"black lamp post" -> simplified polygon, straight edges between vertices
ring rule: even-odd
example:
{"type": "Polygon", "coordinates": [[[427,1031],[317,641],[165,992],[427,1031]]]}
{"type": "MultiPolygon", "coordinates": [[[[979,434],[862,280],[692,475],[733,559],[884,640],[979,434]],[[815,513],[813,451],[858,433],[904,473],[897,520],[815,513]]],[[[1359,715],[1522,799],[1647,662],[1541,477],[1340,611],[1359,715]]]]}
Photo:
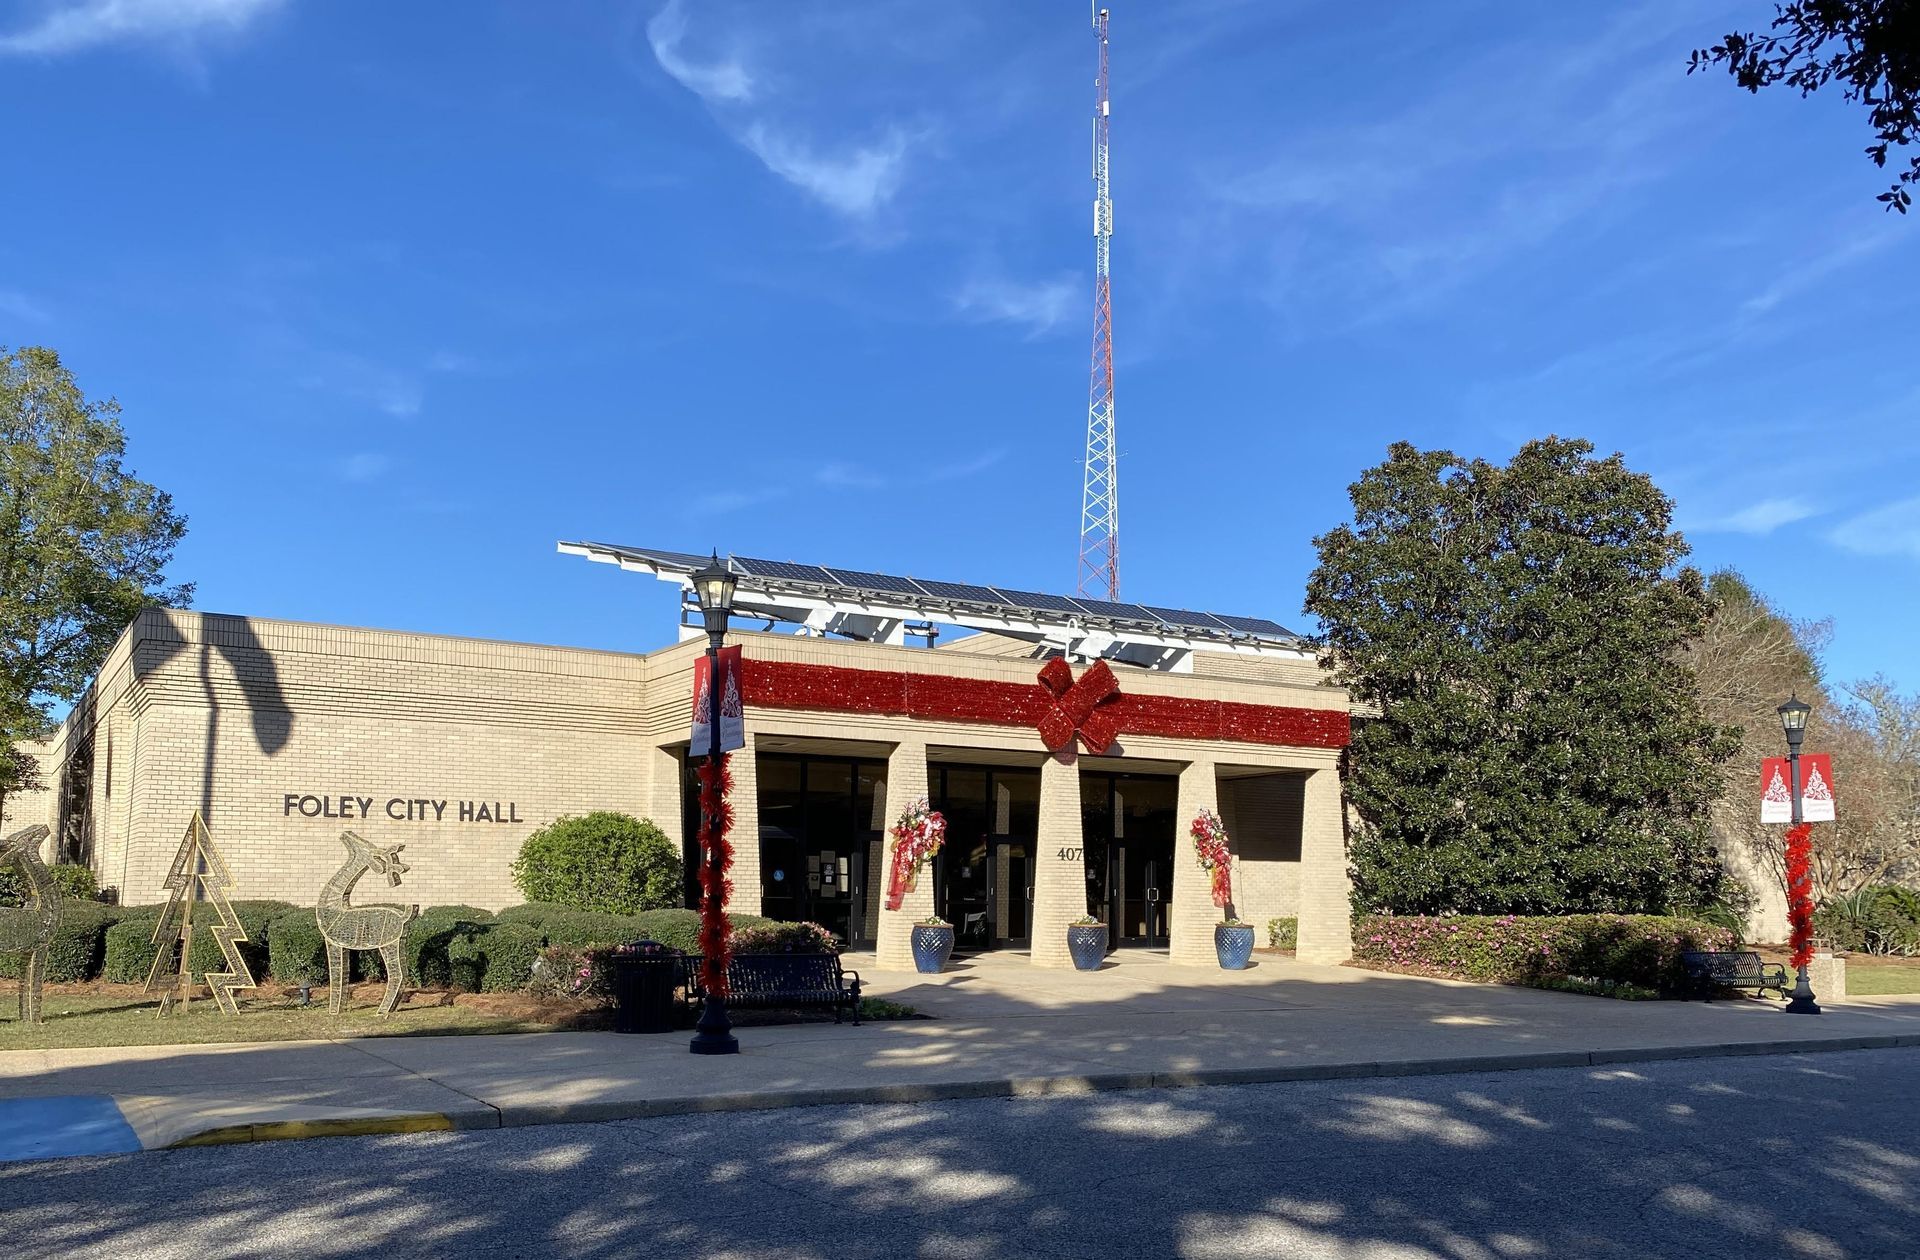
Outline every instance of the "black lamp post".
{"type": "MultiPolygon", "coordinates": [[[[1791,794],[1791,823],[1796,827],[1803,823],[1802,787],[1799,760],[1807,721],[1812,707],[1798,700],[1796,694],[1777,708],[1788,746],[1789,771],[1791,794]]],[[[1807,968],[1802,965],[1797,968],[1795,988],[1785,1009],[1789,1013],[1822,1013],[1810,985],[1807,968]]]]}
{"type": "MultiPolygon", "coordinates": [[[[708,635],[708,709],[709,743],[704,756],[717,773],[721,759],[721,701],[718,653],[724,641],[738,579],[714,552],[710,563],[690,576],[708,635]]],[[[709,984],[689,1051],[703,1055],[737,1054],[740,1046],[732,1034],[725,998],[709,984]]],[[[717,898],[724,896],[724,877],[719,844],[703,845],[702,858],[711,873],[704,885],[713,890],[706,895],[717,898]]],[[[702,814],[702,840],[717,830],[718,821],[702,814]]]]}

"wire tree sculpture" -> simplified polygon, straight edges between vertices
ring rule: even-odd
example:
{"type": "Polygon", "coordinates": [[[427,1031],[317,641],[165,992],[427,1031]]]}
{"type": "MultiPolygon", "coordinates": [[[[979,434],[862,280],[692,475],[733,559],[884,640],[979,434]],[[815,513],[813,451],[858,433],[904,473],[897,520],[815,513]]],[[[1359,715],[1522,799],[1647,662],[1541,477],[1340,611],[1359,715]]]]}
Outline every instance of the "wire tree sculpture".
{"type": "Polygon", "coordinates": [[[249,939],[229,900],[234,881],[198,809],[194,811],[164,884],[170,896],[150,939],[158,947],[146,984],[146,992],[163,991],[158,1014],[166,1017],[176,1000],[183,1008],[191,1001],[193,982],[191,951],[196,903],[204,900],[218,919],[207,931],[220,947],[226,970],[205,972],[202,977],[222,1011],[230,1016],[239,1014],[233,990],[255,988],[256,982],[236,943],[249,939]]]}

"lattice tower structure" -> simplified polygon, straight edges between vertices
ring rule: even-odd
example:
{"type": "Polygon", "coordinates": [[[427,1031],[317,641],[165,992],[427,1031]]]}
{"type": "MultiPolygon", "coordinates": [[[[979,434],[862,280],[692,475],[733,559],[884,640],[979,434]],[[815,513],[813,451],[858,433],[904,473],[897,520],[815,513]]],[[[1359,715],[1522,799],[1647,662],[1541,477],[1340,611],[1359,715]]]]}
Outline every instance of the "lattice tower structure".
{"type": "Polygon", "coordinates": [[[1112,207],[1110,181],[1109,11],[1097,8],[1092,21],[1098,44],[1098,70],[1093,128],[1093,178],[1095,186],[1093,228],[1096,250],[1095,309],[1083,483],[1078,593],[1119,600],[1119,522],[1110,285],[1110,243],[1112,232],[1112,207]]]}

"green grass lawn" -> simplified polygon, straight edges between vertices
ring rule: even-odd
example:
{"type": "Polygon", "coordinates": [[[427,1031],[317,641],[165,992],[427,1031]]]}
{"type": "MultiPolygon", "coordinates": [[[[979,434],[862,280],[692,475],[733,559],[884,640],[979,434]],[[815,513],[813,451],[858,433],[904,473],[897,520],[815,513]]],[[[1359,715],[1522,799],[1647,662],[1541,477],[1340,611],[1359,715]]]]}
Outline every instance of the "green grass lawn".
{"type": "Polygon", "coordinates": [[[242,1000],[240,1014],[226,1017],[212,1000],[194,1000],[183,1014],[178,1010],[163,1019],[157,1016],[156,999],[46,994],[43,1000],[44,1023],[37,1028],[21,1024],[12,993],[0,993],[0,1051],[83,1047],[298,1040],[354,1037],[513,1033],[550,1030],[554,1022],[461,1005],[403,1007],[384,1020],[372,1005],[351,1007],[339,1017],[329,1015],[324,999],[306,1008],[269,999],[242,1000]]]}
{"type": "Polygon", "coordinates": [[[1920,965],[1909,963],[1866,961],[1865,956],[1856,954],[1847,959],[1846,986],[1849,995],[1871,996],[1875,995],[1920,994],[1920,965]]]}
{"type": "MultiPolygon", "coordinates": [[[[194,1000],[183,1013],[178,1009],[163,1019],[157,1015],[157,999],[146,995],[112,996],[47,993],[43,1000],[44,1023],[36,1028],[21,1024],[14,992],[0,989],[0,1051],[90,1047],[310,1040],[352,1037],[467,1035],[603,1029],[610,1026],[610,1014],[598,1007],[539,1002],[515,995],[488,995],[484,1003],[435,1005],[442,995],[429,993],[384,1019],[376,1014],[376,1002],[356,998],[339,1018],[328,1014],[323,988],[314,1004],[302,1008],[291,998],[242,998],[238,1015],[226,1016],[211,999],[194,1000]]],[[[829,1012],[744,1011],[736,1021],[744,1026],[833,1018],[829,1012]]],[[[914,1008],[883,999],[863,998],[860,1008],[863,1020],[916,1019],[914,1008]]]]}

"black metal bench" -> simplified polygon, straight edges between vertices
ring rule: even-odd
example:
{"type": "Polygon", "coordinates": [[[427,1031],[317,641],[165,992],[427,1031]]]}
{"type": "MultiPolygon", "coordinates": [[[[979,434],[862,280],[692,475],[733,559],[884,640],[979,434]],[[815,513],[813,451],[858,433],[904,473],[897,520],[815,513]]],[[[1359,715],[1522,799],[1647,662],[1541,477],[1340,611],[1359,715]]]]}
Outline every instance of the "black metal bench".
{"type": "MultiPolygon", "coordinates": [[[[741,1008],[790,1008],[832,1006],[836,1024],[842,1021],[843,1012],[851,1014],[854,1025],[859,1025],[861,979],[856,971],[843,970],[839,956],[831,954],[782,953],[734,955],[728,965],[729,1006],[741,1008]]],[[[705,996],[700,980],[700,956],[688,955],[684,961],[688,999],[697,1003],[705,996]]]]}
{"type": "Polygon", "coordinates": [[[1769,988],[1779,992],[1783,999],[1787,996],[1788,977],[1784,965],[1763,963],[1758,953],[1747,951],[1699,952],[1688,951],[1681,954],[1681,962],[1686,973],[1690,992],[1710,1001],[1719,988],[1754,989],[1756,996],[1763,996],[1769,988]]]}

